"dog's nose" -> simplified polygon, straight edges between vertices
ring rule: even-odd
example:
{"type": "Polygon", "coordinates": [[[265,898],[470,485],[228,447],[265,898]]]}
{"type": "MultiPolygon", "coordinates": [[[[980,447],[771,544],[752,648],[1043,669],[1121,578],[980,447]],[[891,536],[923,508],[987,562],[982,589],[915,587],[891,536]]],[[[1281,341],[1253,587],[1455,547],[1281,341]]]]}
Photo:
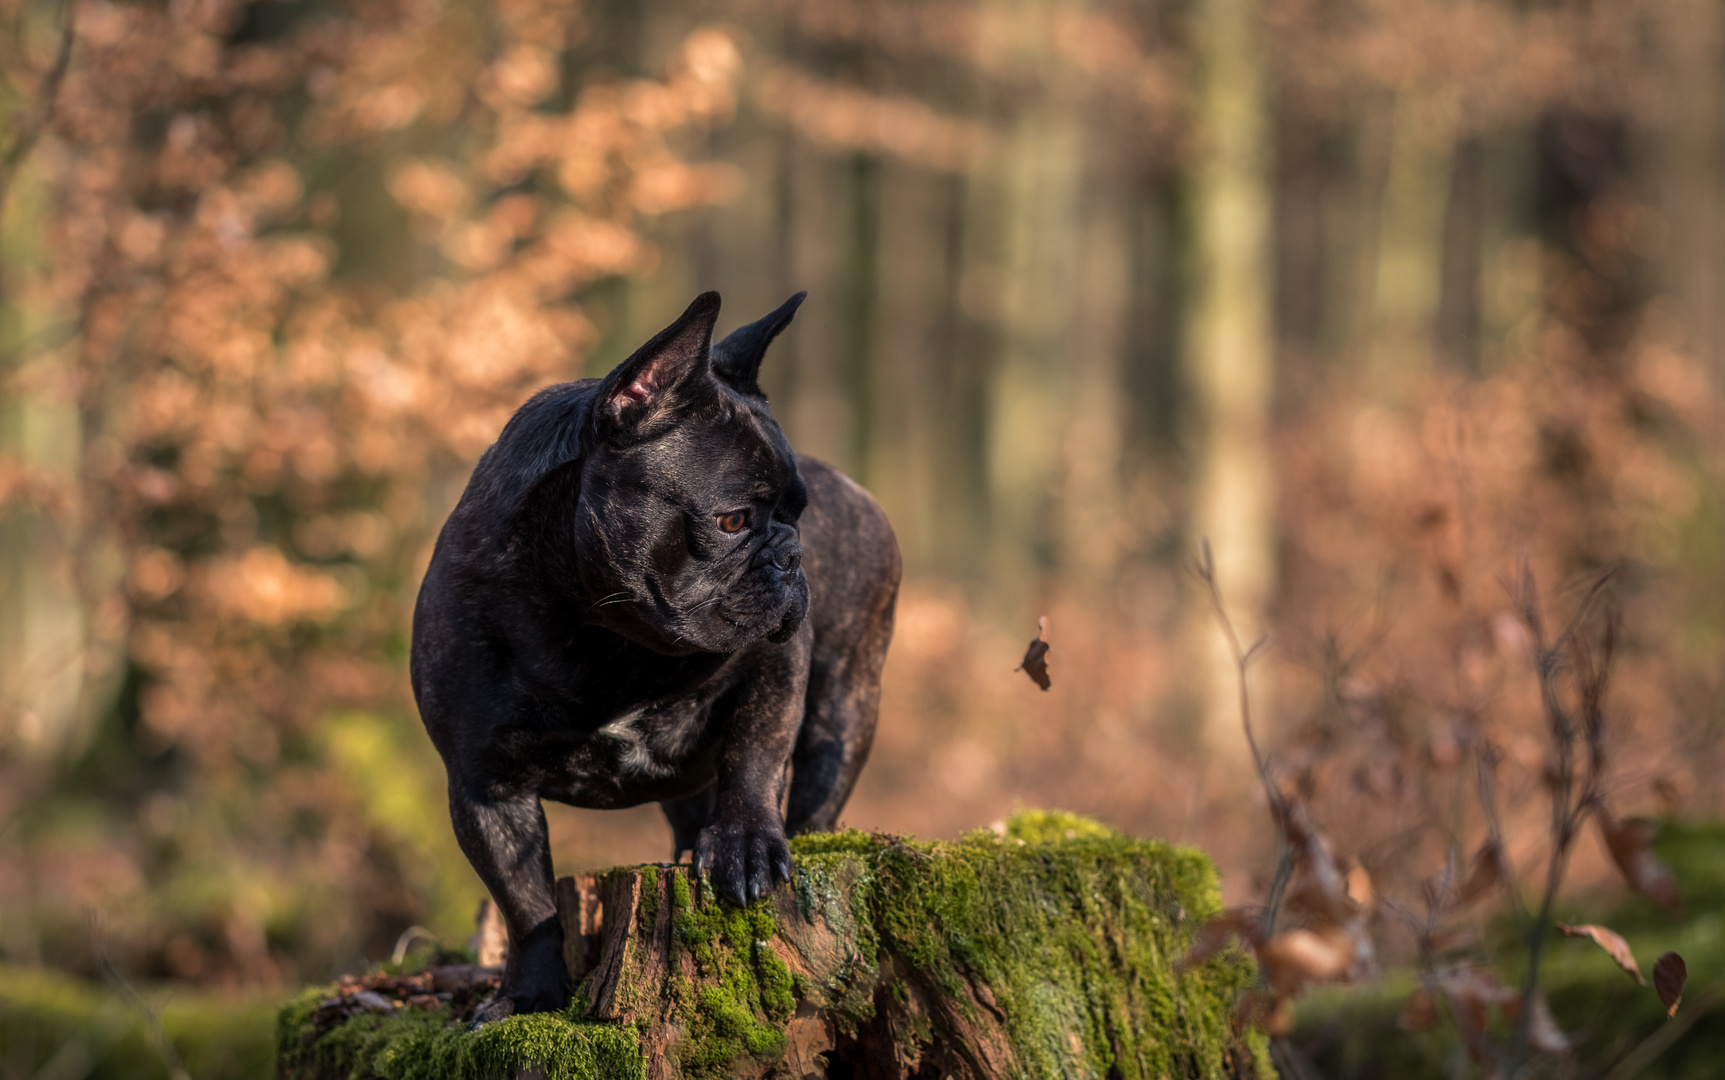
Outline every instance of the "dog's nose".
{"type": "Polygon", "coordinates": [[[795,571],[800,565],[802,554],[801,546],[792,542],[780,546],[774,553],[772,561],[774,566],[783,573],[789,574],[795,571]]]}

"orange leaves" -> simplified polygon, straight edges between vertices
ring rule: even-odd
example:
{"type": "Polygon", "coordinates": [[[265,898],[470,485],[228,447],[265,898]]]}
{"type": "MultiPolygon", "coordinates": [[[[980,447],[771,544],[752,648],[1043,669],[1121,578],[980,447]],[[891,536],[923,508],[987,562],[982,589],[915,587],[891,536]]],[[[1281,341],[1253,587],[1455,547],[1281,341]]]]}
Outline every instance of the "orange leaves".
{"type": "Polygon", "coordinates": [[[1680,890],[1675,875],[1657,857],[1651,849],[1658,832],[1652,824],[1637,820],[1619,821],[1601,804],[1595,808],[1594,815],[1602,837],[1613,861],[1632,888],[1668,911],[1676,912],[1681,906],[1680,890]]]}
{"type": "Polygon", "coordinates": [[[1559,922],[1555,927],[1565,936],[1590,938],[1597,944],[1628,974],[1640,985],[1646,985],[1646,981],[1642,974],[1626,940],[1610,929],[1596,924],[1571,925],[1559,922]]]}
{"type": "Polygon", "coordinates": [[[295,621],[320,621],[333,615],[346,602],[347,590],[330,574],[289,562],[278,548],[258,545],[236,558],[217,561],[206,573],[206,587],[217,608],[228,617],[245,619],[271,627],[295,621]]]}

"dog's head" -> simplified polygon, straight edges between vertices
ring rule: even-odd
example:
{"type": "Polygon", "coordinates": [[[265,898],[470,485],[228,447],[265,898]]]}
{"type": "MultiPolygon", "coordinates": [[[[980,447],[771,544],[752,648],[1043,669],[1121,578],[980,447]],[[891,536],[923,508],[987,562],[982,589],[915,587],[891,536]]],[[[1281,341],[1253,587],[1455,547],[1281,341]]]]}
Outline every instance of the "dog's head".
{"type": "Polygon", "coordinates": [[[780,643],[791,639],[807,613],[809,598],[797,522],[809,498],[793,454],[755,378],[767,347],[791,319],[804,294],[794,296],[776,311],[712,344],[720,297],[711,291],[602,380],[591,403],[574,536],[590,620],[661,653],[732,652],[764,637],[780,643]]]}

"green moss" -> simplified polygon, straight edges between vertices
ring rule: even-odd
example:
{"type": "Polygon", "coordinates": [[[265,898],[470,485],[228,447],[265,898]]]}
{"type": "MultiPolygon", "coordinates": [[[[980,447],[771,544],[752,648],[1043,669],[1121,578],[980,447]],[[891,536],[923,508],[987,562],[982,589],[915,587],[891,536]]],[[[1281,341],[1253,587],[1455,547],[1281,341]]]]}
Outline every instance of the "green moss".
{"type": "Polygon", "coordinates": [[[784,1049],[783,1025],[795,1010],[792,973],[768,945],[778,932],[771,902],[765,899],[742,909],[716,901],[709,887],[700,888],[697,902],[686,880],[687,869],[673,870],[684,889],[673,893],[690,899],[686,906],[679,900],[675,926],[678,944],[689,951],[702,978],[713,982],[682,1007],[688,1034],[680,1050],[680,1063],[685,1077],[723,1076],[744,1053],[766,1059],[776,1058],[784,1049]]]}
{"type": "Polygon", "coordinates": [[[316,1007],[326,990],[310,990],[282,1011],[279,1023],[278,1066],[282,1078],[378,1077],[382,1080],[490,1080],[513,1077],[523,1070],[537,1067],[548,1080],[635,1080],[646,1075],[638,1034],[621,1026],[583,1020],[586,1002],[578,1002],[566,1012],[513,1017],[487,1025],[472,1033],[448,1024],[444,1012],[407,1008],[388,1016],[360,1016],[345,1021],[315,1040],[306,1039],[316,1007]]]}
{"type": "Polygon", "coordinates": [[[1004,836],[980,831],[951,844],[891,843],[879,847],[869,897],[882,945],[940,990],[961,995],[967,981],[990,989],[1021,1064],[1030,1075],[1220,1076],[1229,1039],[1228,1005],[1253,976],[1246,964],[1219,960],[1180,977],[1171,968],[1198,925],[1220,907],[1213,867],[1196,851],[1121,836],[1092,821],[1067,814],[1028,811],[1009,819],[1004,836]]]}
{"type": "Polygon", "coordinates": [[[657,866],[647,865],[640,869],[640,900],[637,912],[639,931],[645,935],[651,935],[656,922],[660,898],[659,875],[657,866]]]}
{"type": "Polygon", "coordinates": [[[1059,843],[1063,840],[1117,839],[1120,835],[1101,823],[1070,812],[1049,810],[1026,810],[1013,815],[1006,823],[1005,838],[1011,840],[1021,840],[1031,844],[1059,843]]]}

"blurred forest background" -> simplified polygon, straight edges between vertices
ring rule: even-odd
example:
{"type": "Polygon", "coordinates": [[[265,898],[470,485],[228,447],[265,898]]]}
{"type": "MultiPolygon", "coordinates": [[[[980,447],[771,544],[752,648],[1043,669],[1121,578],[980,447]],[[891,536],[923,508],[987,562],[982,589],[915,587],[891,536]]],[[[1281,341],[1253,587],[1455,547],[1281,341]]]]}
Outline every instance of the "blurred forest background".
{"type": "MultiPolygon", "coordinates": [[[[769,357],[762,380],[795,447],[841,465],[877,495],[896,525],[908,566],[877,745],[845,819],[860,827],[951,837],[1024,805],[1059,806],[1212,851],[1231,897],[1247,896],[1272,844],[1193,553],[1209,537],[1228,607],[1246,635],[1275,634],[1252,691],[1278,774],[1383,891],[1413,890],[1475,820],[1454,793],[1487,767],[1536,847],[1544,742],[1527,636],[1502,582],[1530,565],[1557,619],[1605,567],[1623,632],[1610,705],[1619,809],[1707,816],[1719,809],[1725,630],[1725,476],[1720,475],[1720,383],[1725,371],[1725,10],[1707,0],[663,0],[3,1],[0,286],[0,962],[268,989],[329,977],[387,955],[408,926],[464,942],[483,891],[450,837],[441,768],[414,715],[406,677],[407,620],[432,540],[479,454],[533,388],[607,370],[708,287],[723,293],[723,331],[807,288],[811,298],[769,357]],[[1046,613],[1054,688],[1044,694],[1012,668],[1046,613]]],[[[560,869],[664,858],[670,838],[655,808],[608,814],[549,807],[560,869]]],[[[1576,874],[1605,888],[1604,855],[1587,841],[1576,874]]]]}

